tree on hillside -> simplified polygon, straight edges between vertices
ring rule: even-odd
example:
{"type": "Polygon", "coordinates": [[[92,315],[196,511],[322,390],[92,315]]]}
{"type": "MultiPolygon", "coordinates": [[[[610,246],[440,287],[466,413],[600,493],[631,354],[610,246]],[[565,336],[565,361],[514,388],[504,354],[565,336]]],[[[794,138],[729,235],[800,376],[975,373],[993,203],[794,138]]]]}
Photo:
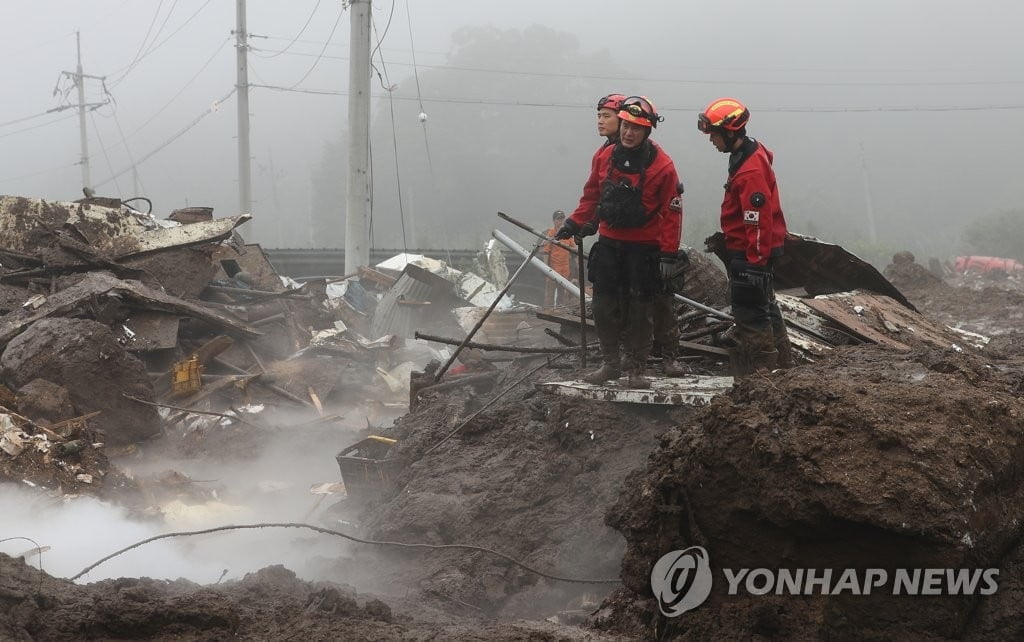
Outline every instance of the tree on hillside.
{"type": "Polygon", "coordinates": [[[970,249],[974,254],[1024,260],[1024,211],[1018,210],[998,212],[976,220],[965,227],[964,238],[970,249]]]}

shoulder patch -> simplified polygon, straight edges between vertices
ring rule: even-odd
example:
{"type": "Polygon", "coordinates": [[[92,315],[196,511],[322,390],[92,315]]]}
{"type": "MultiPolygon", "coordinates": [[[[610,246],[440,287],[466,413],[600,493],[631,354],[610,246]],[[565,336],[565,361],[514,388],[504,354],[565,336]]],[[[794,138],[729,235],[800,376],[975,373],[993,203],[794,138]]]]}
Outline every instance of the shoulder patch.
{"type": "Polygon", "coordinates": [[[759,208],[766,204],[766,198],[764,194],[760,192],[756,192],[751,195],[750,200],[750,204],[752,207],[759,208]]]}
{"type": "Polygon", "coordinates": [[[745,224],[754,225],[759,225],[759,211],[748,210],[743,212],[743,218],[745,224]]]}

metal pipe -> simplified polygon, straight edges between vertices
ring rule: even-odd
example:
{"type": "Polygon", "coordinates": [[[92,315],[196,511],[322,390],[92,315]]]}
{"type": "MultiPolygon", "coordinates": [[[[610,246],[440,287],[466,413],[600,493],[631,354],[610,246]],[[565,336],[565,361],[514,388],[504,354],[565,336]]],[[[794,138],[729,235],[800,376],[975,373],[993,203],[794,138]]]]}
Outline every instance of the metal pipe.
{"type": "Polygon", "coordinates": [[[435,382],[440,381],[441,378],[455,360],[464,347],[470,342],[472,338],[507,292],[531,260],[536,260],[535,256],[544,241],[539,239],[524,261],[510,278],[502,290],[496,296],[488,308],[443,366],[439,368],[434,377],[435,382]]]}
{"type": "Polygon", "coordinates": [[[499,230],[492,230],[492,236],[507,247],[524,258],[529,258],[528,262],[539,269],[546,275],[571,293],[576,296],[580,296],[580,292],[577,286],[530,253],[515,241],[499,230]]]}
{"type": "MultiPolygon", "coordinates": [[[[496,214],[501,218],[540,238],[546,238],[545,236],[526,224],[500,211],[496,214]]],[[[557,246],[568,251],[573,254],[578,254],[582,253],[583,258],[588,258],[588,254],[582,251],[582,244],[578,244],[576,248],[556,241],[549,241],[557,246]]]]}

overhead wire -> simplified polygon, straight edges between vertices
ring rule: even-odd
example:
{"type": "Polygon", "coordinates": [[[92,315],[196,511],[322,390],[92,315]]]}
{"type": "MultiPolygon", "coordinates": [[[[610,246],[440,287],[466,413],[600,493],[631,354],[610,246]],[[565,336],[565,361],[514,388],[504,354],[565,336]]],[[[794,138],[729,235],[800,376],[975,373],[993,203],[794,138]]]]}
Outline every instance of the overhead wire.
{"type": "MultiPolygon", "coordinates": [[[[48,126],[74,117],[78,114],[70,113],[59,118],[46,122],[2,134],[0,134],[0,139],[6,138],[20,133],[48,126]]],[[[93,106],[89,109],[95,109],[99,106],[93,106]]]]}
{"type": "MultiPolygon", "coordinates": [[[[397,142],[397,130],[395,118],[393,98],[393,89],[388,78],[386,66],[380,46],[390,26],[395,4],[393,0],[390,16],[384,33],[377,37],[377,45],[373,50],[380,59],[382,71],[378,71],[378,77],[383,73],[384,78],[382,83],[387,82],[386,90],[389,97],[389,106],[395,164],[396,181],[402,238],[403,253],[408,254],[408,241],[405,221],[404,202],[402,187],[399,154],[397,142]]],[[[375,21],[371,20],[376,34],[376,26],[375,21]]],[[[372,235],[372,207],[371,209],[371,239],[372,235]]]]}
{"type": "Polygon", "coordinates": [[[323,0],[317,0],[316,3],[306,21],[298,33],[283,49],[268,56],[258,56],[260,57],[269,59],[277,57],[285,53],[294,45],[309,26],[320,5],[323,0]]]}
{"type": "MultiPolygon", "coordinates": [[[[730,79],[726,78],[700,79],[673,77],[652,77],[629,75],[609,76],[562,72],[528,71],[442,64],[423,64],[418,67],[438,70],[501,74],[534,77],[541,77],[611,81],[626,81],[634,83],[668,83],[714,85],[742,84],[747,85],[771,85],[822,87],[876,87],[981,86],[1022,85],[1024,81],[1019,79],[982,80],[953,80],[931,81],[924,80],[890,81],[796,81],[773,79],[730,79]]],[[[288,52],[288,55],[309,57],[316,56],[322,58],[340,60],[349,60],[348,56],[317,54],[306,52],[288,52]]],[[[391,66],[414,66],[415,63],[399,62],[391,62],[391,66]]],[[[274,51],[276,50],[258,49],[256,51],[274,51]]]]}
{"type": "MultiPolygon", "coordinates": [[[[893,106],[867,107],[815,108],[759,107],[758,113],[814,113],[829,114],[833,113],[945,112],[999,111],[1024,109],[1024,104],[1007,104],[1005,105],[949,106],[934,107],[912,106],[903,107],[893,106]]],[[[421,98],[428,103],[489,105],[498,106],[548,108],[590,108],[590,103],[511,101],[484,99],[464,99],[447,97],[449,98],[421,98]]],[[[347,96],[349,92],[342,90],[337,90],[285,87],[276,85],[255,84],[250,87],[272,90],[320,95],[347,96]]],[[[686,112],[699,111],[704,106],[663,107],[659,111],[668,112],[686,112]]],[[[396,96],[394,100],[416,101],[421,99],[415,97],[396,96]]],[[[373,94],[372,98],[384,98],[382,94],[373,94]]]]}
{"type": "MultiPolygon", "coordinates": [[[[194,20],[205,8],[211,4],[213,0],[207,0],[179,26],[162,40],[151,47],[133,64],[136,66],[143,60],[161,47],[194,20]]],[[[116,74],[120,74],[120,76],[111,81],[111,87],[115,86],[121,82],[135,66],[124,67],[108,75],[112,76],[116,74]]]]}
{"type": "Polygon", "coordinates": [[[427,132],[426,118],[423,117],[426,113],[423,103],[417,64],[415,47],[413,39],[413,33],[411,21],[411,15],[408,0],[405,0],[407,22],[409,34],[410,46],[412,54],[413,68],[418,104],[419,102],[421,126],[423,134],[429,172],[433,175],[432,159],[427,132]]]}
{"type": "Polygon", "coordinates": [[[337,17],[319,54],[310,67],[301,78],[292,85],[291,88],[296,88],[313,72],[323,57],[323,55],[333,36],[348,5],[347,3],[343,3],[337,17]]]}
{"type": "MultiPolygon", "coordinates": [[[[197,125],[210,114],[219,111],[220,105],[233,95],[238,90],[235,86],[227,93],[189,123],[157,147],[138,159],[135,164],[136,166],[141,164],[172,143],[197,125]]],[[[93,187],[98,187],[103,185],[130,171],[133,168],[130,166],[101,181],[95,182],[93,187]]]]}
{"type": "Polygon", "coordinates": [[[145,33],[137,51],[128,65],[124,75],[131,71],[140,59],[147,43],[150,35],[163,6],[164,0],[159,0],[156,10],[145,33]]]}
{"type": "MultiPolygon", "coordinates": [[[[230,40],[230,35],[221,42],[211,55],[201,66],[189,80],[169,99],[163,102],[163,106],[140,125],[126,135],[122,135],[122,140],[133,137],[157,118],[161,114],[185,92],[209,66],[230,40]]],[[[104,91],[108,97],[113,98],[104,82],[104,91]]]]}
{"type": "MultiPolygon", "coordinates": [[[[114,169],[109,156],[103,143],[102,137],[94,114],[90,114],[90,119],[92,123],[95,134],[100,145],[103,150],[103,155],[107,163],[109,172],[113,173],[114,169]]],[[[123,194],[118,182],[115,177],[114,182],[114,186],[119,198],[123,198],[123,194]]]]}

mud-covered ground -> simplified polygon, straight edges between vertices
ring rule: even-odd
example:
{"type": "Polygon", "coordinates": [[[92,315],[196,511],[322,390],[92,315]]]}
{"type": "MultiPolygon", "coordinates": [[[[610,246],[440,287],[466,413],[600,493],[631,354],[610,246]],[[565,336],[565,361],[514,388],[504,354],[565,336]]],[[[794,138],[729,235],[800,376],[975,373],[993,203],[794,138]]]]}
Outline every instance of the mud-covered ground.
{"type": "MultiPolygon", "coordinates": [[[[429,550],[328,541],[310,550],[299,579],[284,567],[269,567],[237,579],[202,586],[185,581],[118,579],[79,585],[48,576],[18,560],[0,556],[0,639],[468,639],[539,640],[800,637],[878,638],[897,634],[911,639],[1020,637],[1024,580],[1019,525],[1024,518],[1021,431],[1024,427],[1024,340],[1016,328],[1020,294],[1011,289],[962,287],[942,282],[893,281],[931,319],[994,336],[986,348],[961,353],[919,344],[908,354],[871,346],[842,348],[813,364],[746,380],[706,408],[643,407],[563,398],[536,392],[533,381],[572,378],[577,371],[545,368],[513,387],[540,360],[519,360],[489,386],[457,388],[430,396],[413,412],[364,430],[332,434],[327,430],[273,431],[273,439],[291,439],[291,453],[337,479],[333,457],[340,447],[370,432],[398,439],[393,453],[402,462],[376,501],[325,502],[309,521],[362,538],[441,547],[429,550]],[[996,566],[1002,569],[998,594],[983,598],[730,597],[716,590],[706,604],[676,620],[659,616],[649,588],[650,568],[663,553],[695,543],[707,547],[715,564],[739,567],[996,566]],[[616,580],[620,583],[574,583],[543,577],[521,565],[561,578],[616,580]],[[506,395],[470,422],[465,421],[501,391],[506,395]]],[[[267,437],[236,426],[222,436],[213,427],[161,447],[165,456],[187,454],[193,463],[216,459],[235,444],[234,461],[255,461],[267,437]]],[[[119,464],[142,467],[129,456],[119,464]]]]}

